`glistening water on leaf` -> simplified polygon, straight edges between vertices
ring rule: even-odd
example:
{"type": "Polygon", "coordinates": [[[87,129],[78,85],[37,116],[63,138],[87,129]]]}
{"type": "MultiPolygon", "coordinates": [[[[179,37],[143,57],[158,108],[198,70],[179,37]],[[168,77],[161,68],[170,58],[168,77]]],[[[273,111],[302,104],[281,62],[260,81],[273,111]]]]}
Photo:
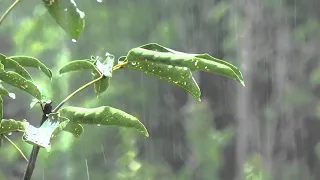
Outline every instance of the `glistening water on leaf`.
{"type": "Polygon", "coordinates": [[[155,63],[168,65],[188,68],[192,71],[198,70],[208,72],[215,73],[235,80],[239,82],[244,85],[243,77],[239,70],[236,67],[229,63],[212,57],[207,54],[190,54],[178,52],[170,49],[166,52],[163,51],[168,50],[161,46],[157,47],[154,43],[150,45],[146,45],[150,49],[140,48],[145,46],[143,46],[136,48],[130,50],[127,56],[127,60],[134,63],[141,62],[151,62],[155,63]],[[153,48],[156,50],[149,50],[153,48]]]}
{"type": "Polygon", "coordinates": [[[122,127],[132,128],[140,132],[146,136],[149,136],[147,130],[143,124],[135,117],[125,112],[118,109],[106,106],[99,107],[95,108],[84,108],[78,107],[68,106],[59,110],[58,112],[60,116],[68,118],[70,122],[82,124],[108,125],[113,125],[117,126],[122,127]]]}
{"type": "Polygon", "coordinates": [[[45,6],[50,14],[55,20],[69,36],[75,40],[77,40],[83,31],[85,24],[84,18],[85,14],[80,10],[77,7],[76,3],[72,0],[52,0],[54,1],[48,0],[41,0],[43,1],[45,6]]]}
{"type": "Polygon", "coordinates": [[[79,138],[84,131],[84,129],[82,125],[78,123],[69,122],[65,128],[63,130],[68,132],[74,135],[74,137],[79,138]]]}
{"type": "Polygon", "coordinates": [[[7,57],[2,54],[0,54],[0,60],[3,65],[4,65],[4,69],[7,70],[8,70],[8,69],[13,71],[17,73],[23,77],[27,79],[32,81],[32,79],[30,75],[25,68],[22,67],[19,63],[14,60],[7,57]]]}
{"type": "MultiPolygon", "coordinates": [[[[197,83],[193,77],[191,72],[190,69],[181,67],[176,67],[168,65],[151,62],[144,62],[143,61],[139,62],[127,63],[127,64],[123,66],[126,67],[142,71],[146,74],[154,76],[159,78],[160,79],[165,80],[184,89],[188,92],[198,100],[200,101],[201,92],[199,87],[197,83]]],[[[125,56],[119,58],[120,63],[121,62],[125,61],[125,56]]]]}
{"type": "Polygon", "coordinates": [[[12,71],[1,71],[0,74],[0,80],[4,82],[20,89],[28,93],[39,100],[41,100],[42,96],[41,93],[35,84],[31,81],[26,79],[17,73],[12,71]]]}
{"type": "Polygon", "coordinates": [[[11,56],[8,58],[12,59],[17,62],[22,66],[25,67],[31,67],[36,68],[43,72],[48,77],[51,79],[52,77],[52,73],[50,69],[44,64],[39,60],[33,57],[25,56],[11,56]]]}
{"type": "Polygon", "coordinates": [[[12,119],[2,119],[2,121],[0,123],[0,134],[3,134],[12,132],[17,131],[24,132],[27,126],[29,126],[29,123],[25,120],[19,121],[12,119]]]}
{"type": "Polygon", "coordinates": [[[244,79],[243,78],[242,74],[237,67],[230,63],[226,61],[215,58],[206,53],[204,54],[190,54],[182,52],[177,51],[160,45],[155,43],[151,43],[144,45],[140,46],[140,48],[146,49],[154,51],[162,52],[166,52],[175,54],[186,55],[190,55],[205,59],[214,61],[228,66],[235,72],[240,79],[244,79]]]}
{"type": "Polygon", "coordinates": [[[0,95],[5,95],[12,98],[13,99],[15,99],[15,94],[13,93],[11,93],[6,89],[1,85],[3,84],[0,84],[0,95]]]}
{"type": "Polygon", "coordinates": [[[39,146],[46,149],[49,153],[51,150],[51,142],[50,144],[51,139],[55,137],[60,132],[65,128],[69,121],[67,118],[59,116],[60,115],[56,113],[53,113],[49,114],[48,119],[38,128],[35,127],[30,125],[26,127],[25,132],[23,136],[23,140],[30,144],[39,146]]]}

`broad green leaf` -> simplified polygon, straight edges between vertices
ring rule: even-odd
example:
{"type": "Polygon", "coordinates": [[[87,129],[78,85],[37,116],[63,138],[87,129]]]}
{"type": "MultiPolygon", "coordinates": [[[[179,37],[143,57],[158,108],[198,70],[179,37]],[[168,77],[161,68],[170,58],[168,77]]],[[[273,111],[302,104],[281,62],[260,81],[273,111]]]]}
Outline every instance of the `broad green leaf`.
{"type": "Polygon", "coordinates": [[[44,2],[45,6],[50,14],[66,33],[74,39],[77,40],[83,31],[85,24],[84,18],[85,14],[85,13],[81,11],[77,8],[76,3],[72,0],[41,0],[44,2]]]}
{"type": "Polygon", "coordinates": [[[53,113],[49,114],[48,119],[38,128],[37,128],[33,126],[27,126],[25,132],[23,136],[23,140],[30,144],[39,146],[46,149],[49,153],[51,149],[51,139],[53,138],[61,131],[65,128],[69,121],[69,119],[62,117],[57,113],[53,113]]]}
{"type": "Polygon", "coordinates": [[[80,136],[84,131],[84,130],[81,124],[69,122],[65,128],[63,130],[73,134],[76,138],[79,138],[80,136]]]}
{"type": "Polygon", "coordinates": [[[78,60],[72,61],[67,64],[59,70],[59,74],[61,74],[74,71],[86,70],[90,69],[95,70],[95,66],[92,62],[91,63],[89,59],[85,59],[87,60],[78,60]]]}
{"type": "Polygon", "coordinates": [[[26,120],[20,121],[15,120],[11,119],[2,119],[2,121],[0,123],[0,134],[3,134],[12,132],[17,131],[24,132],[27,127],[28,125],[29,127],[29,123],[26,120]]]}
{"type": "Polygon", "coordinates": [[[174,54],[189,55],[195,56],[197,57],[206,59],[214,61],[219,63],[224,64],[228,66],[236,73],[239,78],[243,79],[242,73],[239,70],[239,69],[232,64],[226,61],[218,59],[213,57],[208,54],[190,54],[173,50],[169,48],[165,47],[155,43],[150,43],[139,47],[141,48],[150,50],[154,51],[165,52],[169,52],[174,54]]]}
{"type": "Polygon", "coordinates": [[[41,100],[41,94],[36,85],[31,81],[26,79],[17,73],[12,71],[1,71],[0,74],[0,80],[4,82],[20,89],[28,93],[34,97],[40,100],[41,100]]]}
{"type": "MultiPolygon", "coordinates": [[[[128,67],[134,69],[139,70],[145,73],[146,74],[155,76],[159,78],[160,79],[165,80],[167,81],[183,88],[198,100],[200,101],[200,97],[201,93],[200,89],[197,83],[193,77],[191,72],[190,69],[181,67],[164,65],[165,64],[161,64],[150,62],[146,62],[140,61],[142,62],[132,62],[125,65],[125,67],[128,67]]],[[[118,61],[124,61],[125,57],[121,57],[118,61]]]]}
{"type": "Polygon", "coordinates": [[[25,68],[22,67],[19,63],[12,59],[8,58],[2,54],[0,54],[0,60],[2,64],[3,64],[5,69],[9,69],[19,74],[23,77],[29,80],[33,80],[32,79],[30,75],[25,68]]]}
{"type": "MultiPolygon", "coordinates": [[[[191,54],[183,53],[172,50],[166,52],[162,52],[166,49],[160,48],[153,50],[146,49],[139,47],[130,50],[127,56],[127,60],[130,62],[151,62],[161,64],[188,68],[192,71],[198,70],[208,72],[214,73],[231,78],[239,82],[244,85],[243,77],[239,70],[231,64],[221,60],[212,57],[207,54],[191,54]]],[[[151,46],[155,46],[154,44],[151,46]]]]}
{"type": "Polygon", "coordinates": [[[25,56],[11,56],[10,59],[12,59],[17,62],[22,66],[27,67],[31,67],[36,68],[43,72],[45,74],[51,79],[52,77],[52,73],[50,69],[44,64],[39,60],[33,57],[25,56]]]}
{"type": "Polygon", "coordinates": [[[68,106],[59,110],[60,116],[67,117],[70,121],[70,122],[82,124],[108,125],[114,125],[122,127],[133,128],[146,136],[149,136],[147,130],[143,124],[135,117],[129,114],[118,109],[106,106],[99,107],[95,108],[85,108],[68,106]]]}

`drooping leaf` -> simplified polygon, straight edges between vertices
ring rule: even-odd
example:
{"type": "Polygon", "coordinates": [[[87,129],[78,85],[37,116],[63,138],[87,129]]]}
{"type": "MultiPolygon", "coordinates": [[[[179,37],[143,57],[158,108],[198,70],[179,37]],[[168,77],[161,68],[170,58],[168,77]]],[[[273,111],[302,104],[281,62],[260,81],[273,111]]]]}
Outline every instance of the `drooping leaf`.
{"type": "Polygon", "coordinates": [[[85,108],[68,106],[59,110],[60,116],[67,117],[70,121],[70,122],[82,124],[108,125],[113,125],[122,127],[133,128],[138,131],[147,136],[149,136],[147,130],[143,124],[135,117],[129,114],[118,109],[106,106],[99,107],[95,108],[85,108]]]}
{"type": "Polygon", "coordinates": [[[72,0],[41,0],[44,2],[45,6],[50,14],[55,20],[69,36],[76,40],[77,40],[83,31],[85,24],[84,18],[85,14],[84,12],[80,11],[77,7],[76,3],[72,0]]]}
{"type": "Polygon", "coordinates": [[[28,125],[29,127],[29,123],[25,120],[21,121],[19,121],[12,119],[2,119],[2,121],[0,123],[0,134],[3,134],[12,132],[17,131],[24,132],[27,127],[28,125]]]}
{"type": "MultiPolygon", "coordinates": [[[[94,82],[94,87],[96,95],[98,96],[107,90],[109,86],[110,82],[110,77],[102,77],[102,79],[98,80],[95,84],[94,82]]],[[[100,74],[95,71],[95,69],[92,73],[93,77],[93,79],[96,79],[100,77],[100,74]]]]}
{"type": "MultiPolygon", "coordinates": [[[[239,82],[244,85],[242,74],[240,72],[236,67],[229,63],[212,57],[207,54],[191,54],[183,53],[169,49],[168,52],[162,52],[167,49],[159,47],[154,50],[146,49],[142,47],[135,48],[130,50],[127,56],[127,60],[130,62],[151,62],[155,63],[188,68],[192,71],[197,70],[214,73],[233,79],[239,82]]],[[[150,48],[149,46],[153,47],[156,45],[152,44],[146,47],[150,48]]]]}
{"type": "Polygon", "coordinates": [[[239,77],[242,79],[243,79],[242,73],[241,73],[239,69],[232,64],[226,61],[218,59],[213,57],[208,54],[190,54],[182,52],[177,51],[160,45],[155,43],[150,43],[139,47],[141,48],[150,50],[154,51],[165,52],[169,52],[174,54],[189,55],[190,55],[206,59],[214,61],[219,63],[224,64],[230,67],[237,75],[239,77]]]}
{"type": "Polygon", "coordinates": [[[4,82],[20,89],[28,93],[34,97],[40,100],[41,100],[41,94],[36,85],[31,81],[26,79],[17,73],[12,71],[0,71],[0,80],[4,82]]]}
{"type": "Polygon", "coordinates": [[[32,79],[30,75],[25,68],[22,67],[19,63],[12,59],[8,58],[2,54],[0,54],[0,60],[2,64],[3,64],[5,69],[9,69],[17,73],[23,77],[29,80],[33,80],[32,79]]]}
{"type": "MultiPolygon", "coordinates": [[[[125,65],[125,67],[128,67],[134,69],[139,70],[145,73],[146,74],[155,76],[159,78],[160,79],[165,80],[183,88],[198,100],[200,101],[201,92],[199,87],[197,83],[193,77],[191,72],[190,69],[181,67],[173,66],[169,66],[164,64],[160,64],[151,62],[146,62],[140,61],[142,62],[132,62],[125,65]]],[[[124,56],[120,58],[119,57],[119,61],[125,61],[125,57],[124,56]]]]}
{"type": "Polygon", "coordinates": [[[52,73],[50,69],[44,64],[39,60],[33,57],[25,56],[11,56],[10,59],[12,59],[17,62],[22,66],[27,67],[31,67],[36,68],[43,72],[45,74],[51,79],[52,77],[52,73]]]}
{"type": "Polygon", "coordinates": [[[95,65],[88,59],[84,59],[86,60],[78,60],[72,61],[67,64],[59,70],[59,74],[61,74],[69,72],[84,70],[88,70],[90,69],[95,70],[95,65]]]}
{"type": "Polygon", "coordinates": [[[38,128],[37,128],[33,126],[27,126],[25,132],[23,136],[23,140],[30,144],[39,146],[46,149],[49,153],[51,150],[51,139],[53,138],[61,131],[65,128],[69,121],[69,119],[62,117],[57,113],[53,113],[49,114],[48,119],[38,128]]]}
{"type": "Polygon", "coordinates": [[[106,53],[105,56],[105,60],[102,64],[99,57],[96,58],[94,63],[99,71],[101,72],[99,73],[97,71],[93,71],[92,73],[93,75],[93,79],[96,79],[100,77],[101,75],[99,74],[102,73],[104,77],[95,83],[94,86],[96,95],[98,96],[107,90],[109,86],[111,77],[112,77],[112,70],[114,63],[114,55],[112,55],[108,53],[106,53]]]}
{"type": "Polygon", "coordinates": [[[84,131],[84,130],[81,124],[70,122],[69,122],[65,128],[63,130],[73,134],[76,138],[79,138],[84,131]]]}

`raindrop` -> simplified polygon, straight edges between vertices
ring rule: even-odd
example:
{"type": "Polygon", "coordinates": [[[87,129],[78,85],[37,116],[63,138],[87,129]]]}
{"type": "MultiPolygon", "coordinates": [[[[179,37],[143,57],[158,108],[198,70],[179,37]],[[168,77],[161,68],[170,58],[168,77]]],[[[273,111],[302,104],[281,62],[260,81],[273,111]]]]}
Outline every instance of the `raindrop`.
{"type": "Polygon", "coordinates": [[[97,0],[97,2],[102,3],[104,1],[102,0],[97,0]]]}
{"type": "Polygon", "coordinates": [[[102,126],[99,124],[97,124],[97,126],[102,126]]]}
{"type": "Polygon", "coordinates": [[[9,131],[8,136],[11,136],[12,134],[12,132],[10,132],[9,131]]]}
{"type": "Polygon", "coordinates": [[[72,43],[73,41],[74,43],[78,41],[76,39],[72,39],[72,43]]]}
{"type": "Polygon", "coordinates": [[[131,62],[131,64],[135,66],[136,64],[136,62],[131,62]]]}

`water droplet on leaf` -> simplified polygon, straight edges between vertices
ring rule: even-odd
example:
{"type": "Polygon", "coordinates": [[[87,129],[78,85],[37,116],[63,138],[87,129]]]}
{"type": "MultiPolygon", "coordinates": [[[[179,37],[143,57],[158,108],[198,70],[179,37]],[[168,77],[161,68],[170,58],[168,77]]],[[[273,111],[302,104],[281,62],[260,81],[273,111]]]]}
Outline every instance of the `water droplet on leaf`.
{"type": "Polygon", "coordinates": [[[76,39],[72,39],[72,42],[77,42],[77,40],[76,39]]]}
{"type": "Polygon", "coordinates": [[[136,65],[136,62],[131,62],[132,65],[136,65]]]}

